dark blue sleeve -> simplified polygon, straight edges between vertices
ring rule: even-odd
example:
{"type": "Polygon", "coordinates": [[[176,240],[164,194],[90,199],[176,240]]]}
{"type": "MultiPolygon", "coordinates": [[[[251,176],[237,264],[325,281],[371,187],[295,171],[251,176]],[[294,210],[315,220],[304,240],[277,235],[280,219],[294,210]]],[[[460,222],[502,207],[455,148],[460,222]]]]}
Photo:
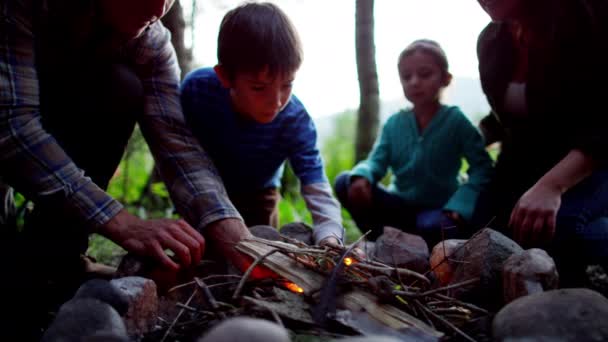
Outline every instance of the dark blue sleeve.
{"type": "Polygon", "coordinates": [[[298,108],[292,122],[290,123],[289,136],[285,137],[289,147],[289,160],[296,176],[298,177],[302,185],[306,185],[315,183],[328,182],[324,172],[323,164],[320,152],[317,146],[317,134],[315,126],[311,118],[303,106],[298,105],[297,100],[295,104],[298,108]]]}

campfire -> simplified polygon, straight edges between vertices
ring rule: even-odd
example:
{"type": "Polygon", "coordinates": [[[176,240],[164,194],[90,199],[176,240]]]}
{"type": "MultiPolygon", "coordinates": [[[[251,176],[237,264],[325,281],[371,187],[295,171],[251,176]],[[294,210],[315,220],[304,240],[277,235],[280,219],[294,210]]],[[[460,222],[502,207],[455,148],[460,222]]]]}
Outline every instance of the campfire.
{"type": "Polygon", "coordinates": [[[190,293],[176,299],[179,310],[172,320],[164,319],[163,336],[160,340],[167,340],[204,330],[227,317],[243,315],[265,317],[297,333],[337,337],[364,334],[376,334],[391,335],[398,338],[417,338],[421,340],[435,341],[445,336],[458,336],[466,340],[475,341],[461,327],[489,316],[488,311],[475,305],[448,296],[448,291],[480,282],[477,278],[438,288],[430,278],[431,269],[425,275],[406,268],[388,265],[353,251],[358,241],[349,248],[334,245],[321,247],[308,245],[282,235],[282,241],[273,241],[260,238],[253,238],[240,242],[235,248],[253,258],[253,263],[243,275],[209,275],[171,289],[169,293],[190,293]],[[266,267],[277,274],[279,278],[263,279],[252,279],[251,274],[258,267],[266,267]]]}

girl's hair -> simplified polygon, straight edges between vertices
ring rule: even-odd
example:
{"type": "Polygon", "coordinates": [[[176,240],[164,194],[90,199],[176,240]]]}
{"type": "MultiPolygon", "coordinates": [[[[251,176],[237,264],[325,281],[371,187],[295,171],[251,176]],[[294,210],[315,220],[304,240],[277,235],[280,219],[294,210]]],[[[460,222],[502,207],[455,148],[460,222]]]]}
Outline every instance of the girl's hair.
{"type": "Polygon", "coordinates": [[[444,74],[449,74],[449,67],[447,57],[444,50],[442,48],[436,41],[428,39],[420,39],[416,40],[407,46],[400,54],[398,60],[398,65],[401,64],[402,60],[406,57],[411,55],[416,52],[423,52],[428,54],[432,56],[444,74]]]}

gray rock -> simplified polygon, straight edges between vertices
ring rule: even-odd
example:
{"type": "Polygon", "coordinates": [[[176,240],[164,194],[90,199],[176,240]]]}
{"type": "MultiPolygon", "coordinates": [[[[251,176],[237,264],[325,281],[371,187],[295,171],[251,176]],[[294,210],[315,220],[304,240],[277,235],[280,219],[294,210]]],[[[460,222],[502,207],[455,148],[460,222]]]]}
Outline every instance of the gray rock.
{"type": "Polygon", "coordinates": [[[493,335],[496,341],[608,341],[608,299],[594,291],[582,288],[552,290],[518,298],[507,305],[497,313],[492,324],[493,335]]]}
{"type": "Polygon", "coordinates": [[[53,321],[42,337],[41,342],[52,342],[61,341],[65,342],[90,340],[94,340],[100,336],[104,336],[107,341],[128,341],[126,326],[118,311],[126,309],[126,300],[119,291],[106,280],[95,279],[87,282],[81,286],[73,298],[62,305],[53,321]]]}
{"type": "Polygon", "coordinates": [[[285,225],[281,227],[280,232],[283,235],[295,239],[304,243],[308,245],[314,245],[313,236],[313,228],[305,223],[301,222],[295,222],[291,223],[285,225]]]}
{"type": "Polygon", "coordinates": [[[379,261],[388,265],[407,268],[418,272],[423,273],[429,270],[429,250],[425,241],[419,236],[403,232],[398,229],[390,227],[384,227],[384,233],[376,241],[373,257],[379,261]]]}
{"type": "Polygon", "coordinates": [[[516,243],[504,235],[488,227],[473,236],[456,254],[457,265],[450,285],[477,278],[478,282],[468,286],[463,286],[450,290],[449,295],[456,298],[471,301],[489,308],[496,308],[502,305],[503,290],[502,281],[502,270],[504,262],[513,254],[522,253],[523,249],[516,243]]]}
{"type": "Polygon", "coordinates": [[[528,249],[522,253],[511,255],[505,262],[503,266],[503,292],[505,303],[508,303],[520,297],[557,288],[558,287],[559,279],[555,263],[553,260],[543,249],[528,249]]]}
{"type": "Polygon", "coordinates": [[[111,283],[115,286],[128,298],[129,304],[127,312],[123,315],[129,336],[134,339],[139,339],[152,330],[156,322],[158,315],[158,300],[156,284],[152,280],[140,277],[125,277],[112,280],[111,283]]]}
{"type": "Polygon", "coordinates": [[[281,239],[280,233],[279,233],[275,227],[264,225],[257,225],[249,228],[251,233],[256,237],[268,240],[275,241],[280,241],[281,239]]]}
{"type": "Polygon", "coordinates": [[[289,342],[290,340],[287,330],[274,323],[266,320],[243,317],[239,317],[226,320],[213,328],[205,335],[200,338],[197,342],[239,342],[243,341],[252,342],[289,342]]]}

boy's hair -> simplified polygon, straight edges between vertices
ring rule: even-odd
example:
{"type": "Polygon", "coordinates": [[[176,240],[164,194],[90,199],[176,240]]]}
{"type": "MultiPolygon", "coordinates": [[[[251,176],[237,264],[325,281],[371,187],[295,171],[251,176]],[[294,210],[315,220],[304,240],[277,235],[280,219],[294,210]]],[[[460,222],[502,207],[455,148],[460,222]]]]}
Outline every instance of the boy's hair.
{"type": "Polygon", "coordinates": [[[271,75],[290,73],[295,71],[300,67],[303,57],[300,39],[295,27],[283,11],[275,5],[270,3],[246,3],[231,10],[225,15],[221,23],[218,38],[218,62],[227,72],[229,77],[233,77],[238,72],[259,72],[268,66],[271,75]]]}
{"type": "Polygon", "coordinates": [[[410,44],[403,50],[399,56],[398,61],[398,65],[400,65],[403,59],[408,56],[414,53],[419,51],[424,52],[430,55],[435,59],[437,64],[445,75],[449,73],[449,66],[447,58],[445,52],[440,45],[436,41],[428,39],[420,39],[416,40],[410,44]]]}

